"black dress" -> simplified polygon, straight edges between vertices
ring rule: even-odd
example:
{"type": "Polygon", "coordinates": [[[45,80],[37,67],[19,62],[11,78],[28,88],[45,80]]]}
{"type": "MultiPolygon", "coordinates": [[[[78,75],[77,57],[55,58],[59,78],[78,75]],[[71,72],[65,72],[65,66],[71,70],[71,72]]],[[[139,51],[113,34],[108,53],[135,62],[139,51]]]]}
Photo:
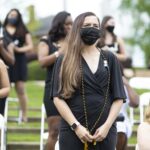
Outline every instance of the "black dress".
{"type": "MultiPolygon", "coordinates": [[[[83,73],[84,79],[85,89],[85,93],[87,110],[88,118],[89,128],[90,130],[97,119],[101,111],[104,104],[104,97],[106,92],[108,77],[108,71],[106,67],[104,67],[104,64],[103,59],[101,54],[100,56],[99,65],[97,71],[93,74],[85,60],[82,58],[83,73]]],[[[108,96],[108,101],[104,111],[100,120],[97,125],[92,134],[96,131],[96,129],[102,125],[106,120],[109,114],[109,111],[113,102],[114,101],[118,99],[123,99],[123,101],[126,97],[122,80],[120,69],[117,58],[110,52],[108,51],[106,52],[102,51],[108,61],[108,64],[110,72],[110,88],[108,96]]],[[[62,119],[61,124],[60,130],[59,137],[60,150],[83,150],[84,146],[83,144],[78,138],[75,133],[70,128],[70,127],[66,121],[62,119]]],[[[77,120],[85,127],[85,118],[84,114],[83,103],[80,89],[76,89],[76,90],[72,97],[68,100],[66,100],[67,103],[77,120]]],[[[115,123],[113,123],[112,127],[111,127],[107,136],[102,142],[98,142],[95,147],[93,144],[89,144],[89,150],[115,150],[117,134],[115,123]]],[[[59,71],[61,64],[62,58],[59,58],[56,64],[55,68],[52,97],[59,97],[61,98],[60,94],[58,91],[59,81],[59,71]]]]}
{"type": "MultiPolygon", "coordinates": [[[[25,81],[27,80],[27,60],[25,51],[24,53],[21,53],[15,52],[15,64],[13,66],[9,66],[8,73],[9,71],[9,74],[10,82],[25,81]]],[[[4,36],[8,37],[7,38],[7,39],[11,39],[14,44],[19,47],[23,47],[25,43],[25,36],[28,33],[30,33],[26,31],[26,34],[25,33],[24,37],[20,37],[15,34],[12,35],[10,34],[5,30],[5,32],[4,36]]]]}
{"type": "MultiPolygon", "coordinates": [[[[47,71],[45,83],[44,98],[44,103],[46,111],[47,117],[54,116],[58,115],[58,112],[55,106],[54,105],[53,101],[50,99],[51,87],[52,82],[51,84],[52,75],[54,66],[54,64],[53,64],[47,67],[47,71]]],[[[56,51],[57,51],[57,49],[52,43],[50,37],[47,38],[49,39],[41,39],[40,41],[44,42],[48,45],[49,49],[49,55],[50,55],[56,51]]]]}
{"type": "Polygon", "coordinates": [[[4,115],[5,108],[6,98],[0,98],[0,114],[3,115],[4,115]]]}

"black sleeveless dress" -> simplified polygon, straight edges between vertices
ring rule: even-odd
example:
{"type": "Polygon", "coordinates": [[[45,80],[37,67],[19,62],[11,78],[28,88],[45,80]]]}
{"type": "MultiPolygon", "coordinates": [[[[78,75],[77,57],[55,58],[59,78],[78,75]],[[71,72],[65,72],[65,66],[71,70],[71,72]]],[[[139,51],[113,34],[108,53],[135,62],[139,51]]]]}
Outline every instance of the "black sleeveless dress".
{"type": "MultiPolygon", "coordinates": [[[[54,116],[58,115],[59,114],[51,98],[50,97],[51,90],[52,86],[52,76],[53,72],[54,64],[51,65],[47,67],[47,71],[45,83],[44,98],[44,103],[46,111],[47,117],[54,116]]],[[[41,39],[40,41],[44,42],[48,45],[49,49],[49,55],[50,55],[55,52],[57,51],[57,49],[52,43],[50,39],[50,37],[47,38],[49,39],[41,39]]]]}
{"type": "MultiPolygon", "coordinates": [[[[119,46],[118,42],[113,42],[115,43],[105,45],[108,46],[108,50],[114,53],[119,54],[120,54],[120,44],[119,46]]],[[[124,76],[124,71],[123,73],[124,66],[122,61],[118,60],[119,62],[120,67],[122,75],[124,76]]]]}
{"type": "Polygon", "coordinates": [[[4,115],[5,108],[6,98],[7,97],[3,98],[0,98],[0,114],[3,115],[4,115]]]}
{"type": "MultiPolygon", "coordinates": [[[[85,94],[87,110],[87,114],[89,127],[89,131],[92,128],[100,113],[104,104],[104,99],[106,92],[108,81],[108,71],[104,65],[104,62],[102,56],[100,55],[98,68],[96,72],[97,73],[92,73],[88,65],[84,59],[83,57],[82,60],[83,76],[84,80],[85,94]]],[[[113,102],[118,99],[123,100],[121,99],[125,100],[126,98],[125,92],[119,65],[117,58],[110,52],[108,51],[103,51],[108,61],[108,64],[110,72],[110,86],[108,95],[108,99],[103,113],[102,114],[101,118],[92,133],[93,135],[96,130],[99,127],[104,124],[109,114],[110,109],[113,102]]],[[[63,119],[62,118],[59,136],[59,142],[60,150],[82,150],[84,149],[84,145],[77,136],[74,131],[73,132],[67,122],[63,119]]],[[[66,101],[72,112],[78,121],[85,127],[85,119],[83,106],[83,102],[80,88],[79,88],[75,90],[75,92],[70,99],[66,100],[66,101]]],[[[117,137],[117,133],[116,129],[115,122],[114,122],[108,133],[107,137],[101,142],[97,142],[96,147],[92,144],[88,143],[89,150],[115,150],[117,137]]],[[[58,97],[62,98],[59,92],[58,93],[59,81],[59,77],[60,67],[62,62],[62,58],[61,57],[57,60],[54,73],[53,84],[53,88],[52,97],[58,97]]]]}
{"type": "MultiPolygon", "coordinates": [[[[24,53],[20,53],[16,52],[14,53],[15,55],[15,63],[12,67],[11,65],[8,70],[9,74],[10,82],[14,82],[14,83],[18,81],[26,81],[27,79],[27,60],[25,51],[24,53]]],[[[6,31],[5,36],[8,38],[12,40],[15,45],[19,47],[23,47],[25,43],[25,36],[27,33],[30,33],[28,32],[27,31],[25,35],[24,36],[24,37],[20,37],[14,34],[13,35],[9,34],[6,30],[5,33],[6,31]]]]}

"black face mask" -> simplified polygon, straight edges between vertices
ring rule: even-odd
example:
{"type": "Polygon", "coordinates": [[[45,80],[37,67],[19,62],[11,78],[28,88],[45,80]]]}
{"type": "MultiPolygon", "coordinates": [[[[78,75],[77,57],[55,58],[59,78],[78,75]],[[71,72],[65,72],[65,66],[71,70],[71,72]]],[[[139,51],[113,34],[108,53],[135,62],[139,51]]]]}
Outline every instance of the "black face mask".
{"type": "Polygon", "coordinates": [[[18,23],[18,18],[8,18],[8,23],[14,26],[16,26],[18,23]]]}
{"type": "Polygon", "coordinates": [[[113,33],[115,27],[113,26],[107,26],[106,28],[108,32],[113,33]]]}
{"type": "Polygon", "coordinates": [[[86,28],[81,28],[80,32],[81,38],[86,45],[93,45],[100,37],[100,30],[96,28],[92,27],[84,27],[86,28]]]}

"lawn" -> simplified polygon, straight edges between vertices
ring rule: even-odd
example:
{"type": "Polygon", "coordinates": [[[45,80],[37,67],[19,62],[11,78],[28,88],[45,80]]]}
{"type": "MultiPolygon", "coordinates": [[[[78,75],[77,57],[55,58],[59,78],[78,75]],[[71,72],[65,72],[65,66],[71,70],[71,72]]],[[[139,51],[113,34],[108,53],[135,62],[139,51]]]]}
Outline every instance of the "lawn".
{"type": "MultiPolygon", "coordinates": [[[[26,88],[28,96],[28,107],[31,108],[28,112],[28,117],[41,117],[41,110],[40,110],[43,99],[43,97],[44,87],[37,84],[38,83],[34,81],[30,81],[26,83],[26,88]],[[32,110],[35,108],[36,108],[36,110],[32,110]]],[[[7,138],[8,142],[21,141],[36,141],[38,142],[40,138],[40,131],[39,134],[26,133],[9,133],[9,131],[8,129],[7,138]]],[[[39,128],[40,130],[40,121],[32,122],[25,123],[19,124],[16,122],[12,122],[8,121],[8,128],[13,128],[11,127],[20,128],[32,128],[30,129],[39,128]]],[[[18,103],[14,102],[9,102],[9,106],[8,115],[9,117],[14,116],[18,116],[18,103]]],[[[10,95],[10,97],[16,97],[16,93],[14,88],[13,86],[10,95]]],[[[45,127],[47,127],[46,125],[45,123],[45,127]]]]}

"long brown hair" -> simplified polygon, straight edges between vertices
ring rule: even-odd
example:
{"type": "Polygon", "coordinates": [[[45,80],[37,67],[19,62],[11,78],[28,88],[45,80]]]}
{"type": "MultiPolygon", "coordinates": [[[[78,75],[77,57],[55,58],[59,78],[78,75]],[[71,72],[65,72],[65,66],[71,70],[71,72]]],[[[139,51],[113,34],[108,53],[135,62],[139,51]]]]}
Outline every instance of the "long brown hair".
{"type": "MultiPolygon", "coordinates": [[[[101,27],[103,31],[104,35],[104,40],[106,36],[106,27],[105,26],[107,22],[111,19],[113,19],[113,17],[111,16],[106,16],[102,19],[101,26],[101,27]]],[[[114,32],[112,33],[111,33],[113,38],[113,42],[116,42],[117,38],[117,37],[114,32]]],[[[103,42],[104,42],[104,41],[103,40],[103,42]]]]}
{"type": "Polygon", "coordinates": [[[91,12],[88,12],[80,14],[77,18],[76,18],[74,22],[71,30],[68,36],[67,41],[66,50],[61,67],[60,76],[60,88],[61,96],[67,99],[71,97],[75,90],[75,88],[79,87],[80,85],[81,78],[80,71],[81,55],[81,51],[83,47],[83,43],[81,38],[80,35],[80,30],[82,27],[84,21],[86,16],[97,16],[93,13],[91,12]]]}

